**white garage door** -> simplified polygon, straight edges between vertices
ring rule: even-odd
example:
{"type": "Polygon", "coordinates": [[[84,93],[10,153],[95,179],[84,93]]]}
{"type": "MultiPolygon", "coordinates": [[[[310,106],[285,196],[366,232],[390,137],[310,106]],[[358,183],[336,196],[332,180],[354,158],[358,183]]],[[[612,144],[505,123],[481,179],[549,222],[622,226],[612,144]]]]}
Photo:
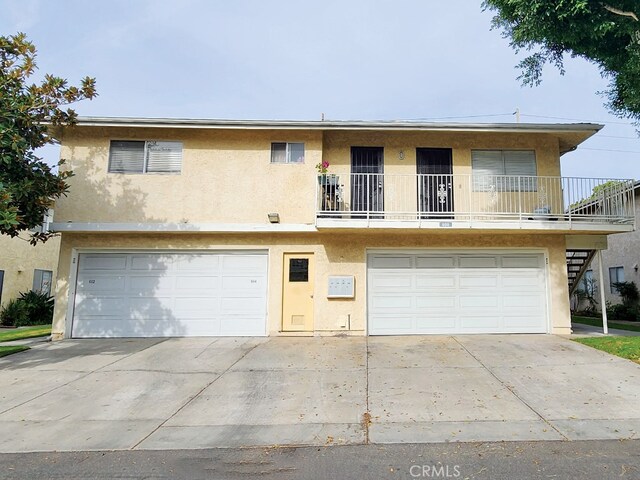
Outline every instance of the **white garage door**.
{"type": "Polygon", "coordinates": [[[546,297],[544,258],[542,254],[521,254],[517,253],[499,254],[395,254],[369,254],[368,259],[368,328],[371,335],[475,333],[547,333],[546,297]]]}
{"type": "Polygon", "coordinates": [[[267,254],[263,252],[212,253],[134,253],[80,254],[79,259],[72,331],[72,337],[154,337],[177,336],[265,336],[266,330],[267,254]]]}

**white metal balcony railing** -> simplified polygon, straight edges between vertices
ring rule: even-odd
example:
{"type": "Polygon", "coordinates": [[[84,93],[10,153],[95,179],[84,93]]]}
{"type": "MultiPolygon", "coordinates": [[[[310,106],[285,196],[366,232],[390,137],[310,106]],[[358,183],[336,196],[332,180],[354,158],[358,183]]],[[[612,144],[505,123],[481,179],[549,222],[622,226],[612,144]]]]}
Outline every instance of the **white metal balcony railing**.
{"type": "Polygon", "coordinates": [[[533,220],[575,222],[588,222],[607,225],[616,224],[634,224],[634,180],[536,176],[502,176],[406,174],[328,174],[318,176],[316,204],[318,219],[332,219],[402,221],[445,220],[478,221],[491,222],[500,221],[523,222],[533,220]]]}

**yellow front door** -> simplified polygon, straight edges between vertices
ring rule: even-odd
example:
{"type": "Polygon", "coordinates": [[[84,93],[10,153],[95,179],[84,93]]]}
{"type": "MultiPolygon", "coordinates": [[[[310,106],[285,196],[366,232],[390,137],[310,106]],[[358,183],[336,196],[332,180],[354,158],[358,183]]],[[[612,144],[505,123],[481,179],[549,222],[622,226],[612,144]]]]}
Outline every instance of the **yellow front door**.
{"type": "Polygon", "coordinates": [[[283,331],[313,331],[314,283],[314,255],[310,253],[284,253],[283,280],[283,331]]]}

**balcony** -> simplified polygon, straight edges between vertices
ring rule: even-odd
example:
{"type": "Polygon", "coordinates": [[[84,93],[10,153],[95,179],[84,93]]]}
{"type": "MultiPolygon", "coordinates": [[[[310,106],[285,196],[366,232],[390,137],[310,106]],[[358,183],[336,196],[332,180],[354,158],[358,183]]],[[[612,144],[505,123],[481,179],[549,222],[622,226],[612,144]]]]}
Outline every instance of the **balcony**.
{"type": "Polygon", "coordinates": [[[635,228],[634,181],[630,180],[536,176],[507,176],[396,174],[330,174],[318,176],[316,200],[316,227],[321,228],[416,228],[569,230],[611,232],[631,231],[635,228]]]}

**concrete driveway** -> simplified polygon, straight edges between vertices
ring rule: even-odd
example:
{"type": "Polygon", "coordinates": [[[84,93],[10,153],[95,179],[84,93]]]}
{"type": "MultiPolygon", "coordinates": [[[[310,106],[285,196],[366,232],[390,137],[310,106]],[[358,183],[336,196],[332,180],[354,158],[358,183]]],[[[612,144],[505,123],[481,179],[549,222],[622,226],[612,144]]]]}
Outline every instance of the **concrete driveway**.
{"type": "Polygon", "coordinates": [[[71,450],[196,448],[271,445],[313,445],[411,442],[602,439],[635,438],[640,432],[640,366],[560,337],[544,335],[481,336],[272,338],[70,340],[37,346],[31,350],[0,360],[0,452],[71,450]]]}

